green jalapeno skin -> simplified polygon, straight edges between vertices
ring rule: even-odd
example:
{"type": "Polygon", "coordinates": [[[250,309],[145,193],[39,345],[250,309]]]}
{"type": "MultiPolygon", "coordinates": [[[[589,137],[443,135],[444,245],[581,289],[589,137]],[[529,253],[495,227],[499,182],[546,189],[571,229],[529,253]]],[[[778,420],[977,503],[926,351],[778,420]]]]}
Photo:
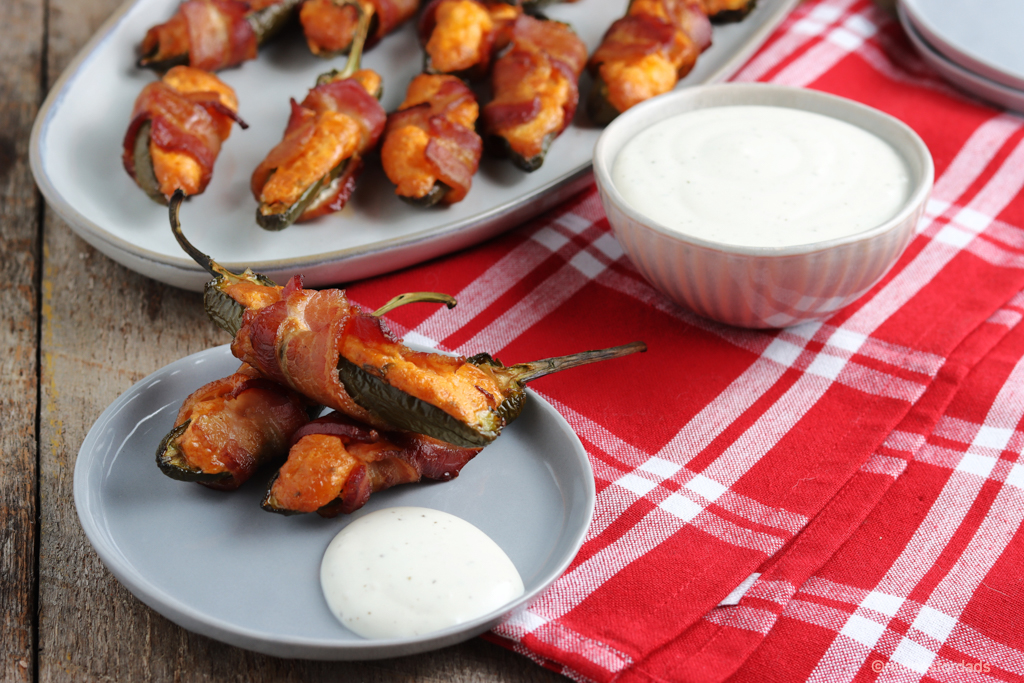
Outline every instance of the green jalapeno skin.
{"type": "Polygon", "coordinates": [[[284,0],[280,2],[249,14],[247,18],[257,38],[257,44],[261,46],[281,32],[295,15],[302,0],[284,0]]]}
{"type": "Polygon", "coordinates": [[[608,85],[600,76],[596,76],[587,98],[586,108],[588,116],[593,123],[602,126],[607,125],[621,113],[610,103],[608,85]]]}
{"type": "Polygon", "coordinates": [[[139,58],[136,63],[137,68],[146,68],[161,73],[165,72],[176,66],[188,66],[190,62],[189,53],[181,53],[183,54],[174,55],[161,60],[157,60],[144,56],[139,58]]]}
{"type": "Polygon", "coordinates": [[[384,379],[344,358],[339,359],[338,370],[340,379],[355,402],[397,428],[422,434],[463,448],[480,448],[490,443],[500,434],[501,430],[520,415],[526,400],[525,386],[528,382],[543,376],[582,365],[646,351],[646,345],[640,341],[606,349],[583,352],[506,367],[487,353],[469,357],[466,361],[478,366],[488,365],[492,374],[504,380],[507,397],[487,415],[480,416],[476,424],[465,423],[435,406],[389,385],[384,379]]]}
{"type": "Polygon", "coordinates": [[[425,195],[421,197],[414,197],[398,195],[401,200],[411,205],[421,208],[429,208],[436,205],[441,202],[451,189],[448,185],[440,181],[435,181],[429,192],[425,195]]]}
{"type": "MultiPolygon", "coordinates": [[[[323,199],[322,195],[332,191],[334,182],[354,182],[354,178],[362,168],[362,160],[358,154],[342,161],[327,174],[305,189],[296,202],[285,210],[277,212],[269,211],[267,206],[261,203],[256,210],[256,221],[259,226],[269,231],[280,231],[292,225],[307,211],[323,199]]],[[[354,4],[359,14],[359,24],[349,48],[349,58],[343,70],[333,69],[318,76],[316,86],[324,85],[351,77],[359,68],[366,40],[375,15],[369,16],[360,4],[346,1],[341,4],[354,4]]],[[[378,100],[383,96],[383,82],[374,92],[369,94],[378,100]]]]}
{"type": "Polygon", "coordinates": [[[452,416],[435,406],[389,385],[385,381],[342,357],[338,364],[339,378],[354,401],[397,429],[424,434],[459,447],[476,448],[485,446],[495,439],[504,425],[504,421],[497,414],[485,417],[479,426],[469,425],[452,416]]]}
{"type": "MultiPolygon", "coordinates": [[[[525,403],[525,385],[534,379],[577,366],[646,351],[647,347],[642,341],[629,344],[519,364],[507,367],[488,354],[479,354],[466,360],[479,367],[488,366],[487,370],[500,381],[505,397],[495,408],[478,417],[475,424],[468,424],[447,413],[440,408],[388,384],[378,368],[361,368],[344,357],[339,358],[337,369],[339,378],[349,396],[359,405],[397,429],[423,434],[459,447],[476,448],[486,446],[498,436],[502,428],[518,417],[525,403]]],[[[192,246],[183,235],[177,213],[184,196],[179,190],[171,199],[170,213],[172,230],[182,247],[196,261],[216,277],[207,290],[213,290],[207,309],[216,308],[215,320],[234,336],[238,333],[244,307],[218,288],[241,281],[263,284],[270,282],[248,270],[240,276],[231,273],[192,246]]],[[[380,316],[398,306],[417,301],[431,301],[444,303],[450,308],[455,305],[454,299],[447,295],[426,292],[399,295],[372,314],[380,316]]]]}
{"type": "Polygon", "coordinates": [[[344,160],[327,174],[308,187],[300,196],[298,200],[284,211],[277,213],[266,213],[266,206],[261,204],[256,211],[256,221],[259,226],[268,231],[280,231],[292,225],[313,205],[323,191],[330,189],[333,182],[347,171],[354,158],[344,160]]]}
{"type": "Polygon", "coordinates": [[[162,205],[167,205],[168,201],[161,191],[155,172],[150,148],[151,136],[151,122],[147,121],[140,126],[135,139],[133,151],[135,174],[135,180],[138,186],[155,202],[162,205]]]}
{"type": "MultiPolygon", "coordinates": [[[[234,336],[241,327],[243,315],[246,310],[244,306],[224,292],[222,288],[229,283],[227,279],[220,277],[207,283],[204,288],[204,309],[210,319],[221,328],[234,336]]],[[[276,286],[274,282],[262,275],[248,270],[241,275],[254,284],[266,286],[276,286]]]]}
{"type": "MultiPolygon", "coordinates": [[[[285,516],[290,516],[307,514],[301,511],[289,509],[281,505],[272,493],[272,490],[280,474],[276,472],[267,485],[267,491],[261,501],[260,506],[262,510],[285,516]]],[[[316,511],[321,517],[332,518],[339,514],[339,509],[344,503],[340,498],[336,498],[318,509],[316,511]]]]}
{"type": "Polygon", "coordinates": [[[463,70],[452,72],[446,72],[438,70],[433,66],[433,62],[431,56],[424,50],[422,72],[433,75],[450,75],[458,78],[467,83],[473,83],[482,80],[488,76],[490,72],[490,68],[494,62],[494,55],[490,56],[482,62],[479,62],[463,70]]]}
{"type": "MultiPolygon", "coordinates": [[[[179,481],[199,483],[219,488],[229,485],[227,488],[232,488],[231,483],[235,476],[229,471],[214,473],[208,473],[190,464],[180,449],[180,439],[191,423],[191,417],[179,426],[175,427],[163,437],[156,451],[156,462],[162,473],[171,478],[179,481]]],[[[306,408],[306,413],[310,421],[316,419],[325,408],[320,405],[311,405],[306,408]]]]}
{"type": "Polygon", "coordinates": [[[271,512],[285,516],[290,516],[304,514],[299,511],[288,509],[280,505],[272,494],[273,487],[279,476],[279,472],[275,472],[272,478],[268,481],[266,493],[260,504],[261,509],[265,511],[271,512]]]}
{"type": "Polygon", "coordinates": [[[721,24],[738,22],[744,19],[756,6],[756,0],[753,0],[741,8],[721,11],[708,17],[714,24],[721,24]]]}
{"type": "MultiPolygon", "coordinates": [[[[525,384],[514,382],[514,391],[495,408],[495,412],[503,419],[505,425],[510,424],[519,416],[525,404],[525,384]]],[[[494,369],[505,369],[504,364],[498,359],[485,352],[467,358],[467,362],[477,366],[489,365],[494,369]]]]}
{"type": "MultiPolygon", "coordinates": [[[[287,508],[281,505],[276,497],[272,493],[274,486],[279,476],[279,472],[276,472],[267,485],[267,490],[260,504],[262,510],[285,516],[291,516],[305,514],[304,512],[287,508]]],[[[345,502],[339,497],[322,506],[315,511],[320,517],[333,518],[339,514],[345,502]]]]}
{"type": "Polygon", "coordinates": [[[167,476],[175,480],[208,484],[224,484],[234,476],[229,472],[207,473],[189,464],[183,453],[179,450],[179,440],[191,423],[190,419],[171,430],[161,441],[156,452],[156,462],[160,470],[167,476]]]}
{"type": "MultiPolygon", "coordinates": [[[[332,169],[332,173],[318,180],[304,191],[296,202],[284,211],[277,213],[266,213],[266,206],[262,204],[257,208],[255,216],[257,224],[265,230],[276,232],[291,226],[308,207],[324,187],[325,179],[329,179],[334,172],[332,169]]],[[[340,167],[347,165],[348,159],[338,166],[340,167]]]]}
{"type": "Polygon", "coordinates": [[[195,247],[183,234],[180,221],[180,207],[185,198],[184,192],[177,188],[169,202],[169,219],[172,232],[179,245],[195,262],[215,278],[204,286],[204,309],[212,321],[234,337],[240,328],[245,309],[243,305],[224,292],[223,288],[233,284],[248,283],[259,286],[276,287],[276,283],[262,274],[255,273],[248,268],[240,274],[232,273],[195,247]]]}
{"type": "Polygon", "coordinates": [[[545,14],[544,9],[549,6],[560,2],[560,0],[538,0],[534,2],[522,3],[524,13],[541,20],[549,20],[549,17],[545,14]]]}
{"type": "MultiPolygon", "coordinates": [[[[256,37],[257,46],[261,46],[281,31],[293,17],[302,0],[283,0],[278,3],[250,13],[246,18],[256,37]]],[[[146,68],[159,72],[164,72],[176,66],[189,65],[190,61],[189,52],[170,56],[161,60],[155,60],[150,57],[160,51],[158,45],[155,50],[146,55],[142,55],[136,62],[137,68],[146,68]]]]}
{"type": "Polygon", "coordinates": [[[542,165],[552,142],[558,135],[552,133],[545,136],[542,142],[542,151],[533,157],[526,157],[514,151],[507,139],[499,135],[491,134],[486,136],[485,143],[489,152],[494,156],[508,159],[517,167],[526,172],[532,172],[538,170],[542,165]]]}

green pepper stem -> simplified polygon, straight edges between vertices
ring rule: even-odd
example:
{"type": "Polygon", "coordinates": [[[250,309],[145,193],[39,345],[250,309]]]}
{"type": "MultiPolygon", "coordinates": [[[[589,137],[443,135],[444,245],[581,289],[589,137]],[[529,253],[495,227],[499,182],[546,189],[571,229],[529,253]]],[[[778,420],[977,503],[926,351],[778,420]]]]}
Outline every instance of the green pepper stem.
{"type": "Polygon", "coordinates": [[[355,6],[358,16],[358,21],[349,50],[345,67],[342,71],[334,70],[320,75],[317,80],[317,85],[323,84],[351,77],[359,70],[366,40],[368,39],[369,29],[374,12],[365,8],[359,0],[332,0],[333,4],[339,7],[355,6]]]}
{"type": "Polygon", "coordinates": [[[501,375],[510,377],[523,384],[543,376],[564,370],[595,362],[618,358],[638,352],[645,352],[647,348],[646,344],[640,341],[605,349],[589,351],[514,365],[499,371],[501,375]]]}
{"type": "Polygon", "coordinates": [[[379,317],[401,306],[408,304],[421,302],[442,303],[446,305],[448,309],[454,308],[457,303],[456,299],[450,295],[436,292],[414,292],[410,293],[404,293],[395,297],[371,314],[375,317],[379,317]]]}
{"type": "Polygon", "coordinates": [[[179,187],[174,193],[168,203],[171,228],[176,240],[185,252],[198,264],[215,277],[222,277],[230,281],[240,281],[243,277],[228,270],[192,245],[183,234],[179,217],[180,207],[186,196],[184,192],[179,187]]]}
{"type": "MultiPolygon", "coordinates": [[[[178,243],[189,256],[212,275],[216,278],[223,278],[233,283],[251,279],[228,270],[192,245],[183,233],[180,221],[180,207],[186,196],[182,189],[177,189],[169,201],[169,214],[172,231],[178,243]]],[[[371,314],[375,317],[379,317],[403,305],[420,302],[443,303],[450,309],[455,307],[457,303],[456,299],[450,295],[436,292],[412,292],[398,295],[371,314]]],[[[246,273],[252,274],[247,269],[246,273]]]]}

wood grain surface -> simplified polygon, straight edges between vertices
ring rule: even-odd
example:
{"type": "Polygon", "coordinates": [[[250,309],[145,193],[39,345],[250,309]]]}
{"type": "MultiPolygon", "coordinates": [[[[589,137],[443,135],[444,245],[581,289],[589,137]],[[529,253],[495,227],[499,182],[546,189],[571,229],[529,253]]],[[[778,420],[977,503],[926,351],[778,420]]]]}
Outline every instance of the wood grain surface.
{"type": "Polygon", "coordinates": [[[174,289],[122,268],[80,240],[56,214],[43,205],[31,179],[27,159],[30,126],[47,89],[102,22],[117,8],[119,0],[2,0],[0,8],[0,172],[0,238],[3,250],[0,302],[4,348],[0,389],[4,419],[0,445],[0,589],[0,681],[181,681],[410,682],[414,681],[545,682],[566,680],[523,657],[479,639],[431,653],[392,660],[355,663],[284,660],[255,654],[185,631],[140,603],[105,570],[83,533],[75,511],[72,489],[76,452],[92,423],[109,403],[140,379],[173,360],[229,340],[204,316],[199,295],[174,289]]]}
{"type": "Polygon", "coordinates": [[[32,0],[6,0],[0,4],[0,25],[4,34],[0,44],[0,194],[0,283],[0,309],[3,352],[0,356],[0,409],[4,425],[0,435],[0,681],[31,681],[34,675],[37,522],[37,410],[39,377],[37,364],[39,307],[39,235],[40,205],[27,162],[29,129],[41,99],[41,74],[44,20],[42,3],[32,0]]]}

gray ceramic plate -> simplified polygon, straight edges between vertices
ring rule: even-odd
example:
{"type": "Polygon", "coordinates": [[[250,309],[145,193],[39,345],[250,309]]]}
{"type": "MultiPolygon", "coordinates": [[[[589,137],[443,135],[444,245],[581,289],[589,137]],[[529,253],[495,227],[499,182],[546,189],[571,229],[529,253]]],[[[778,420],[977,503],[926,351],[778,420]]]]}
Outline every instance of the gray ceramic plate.
{"type": "Polygon", "coordinates": [[[1024,3],[1019,0],[987,0],[977,3],[969,3],[962,0],[901,0],[901,4],[912,22],[924,38],[937,52],[964,69],[1003,86],[1024,90],[1024,51],[1021,47],[1021,32],[1024,27],[1024,3]]]}
{"type": "Polygon", "coordinates": [[[923,59],[933,67],[946,80],[968,93],[1005,108],[1024,113],[1024,91],[1008,87],[987,79],[971,71],[948,59],[934,48],[919,31],[902,3],[898,8],[899,19],[908,37],[923,59]]]}
{"type": "MultiPolygon", "coordinates": [[[[588,125],[583,114],[555,141],[542,168],[527,175],[502,160],[485,159],[467,198],[455,206],[422,211],[399,201],[377,163],[371,163],[346,211],[277,233],[265,232],[254,223],[255,202],[249,190],[250,173],[280,138],[288,118],[288,97],[302,99],[318,74],[342,62],[326,62],[310,55],[300,35],[284,35],[265,49],[256,60],[220,74],[238,92],[241,116],[251,125],[247,131],[235,130],[221,151],[210,187],[181,210],[185,229],[197,247],[231,268],[251,267],[281,282],[301,271],[308,287],[347,282],[408,266],[480,242],[555,205],[589,183],[591,155],[600,130],[588,125]]],[[[199,290],[209,277],[182,253],[169,231],[166,210],[145,197],[121,167],[121,145],[135,97],[155,75],[133,67],[136,46],[149,26],[169,18],[179,0],[130,0],[102,27],[52,88],[33,126],[30,157],[35,179],[50,205],[86,241],[124,266],[171,285],[199,290]]],[[[786,15],[798,0],[763,0],[743,22],[714,28],[713,43],[679,87],[723,80],[736,71],[786,15]]],[[[370,50],[364,63],[385,76],[384,107],[391,111],[402,101],[407,84],[422,67],[422,53],[411,22],[370,50]]],[[[573,4],[555,4],[546,10],[551,17],[571,23],[592,51],[609,25],[626,11],[627,0],[581,0],[573,4]]],[[[585,77],[580,89],[590,88],[585,77]]]]}
{"type": "Polygon", "coordinates": [[[235,493],[223,493],[166,478],[153,461],[159,440],[169,430],[183,398],[203,384],[236,371],[238,364],[224,345],[176,361],[136,384],[105,410],[89,432],[79,452],[74,477],[75,502],[83,528],[106,567],[139,599],[180,626],[231,644],[280,657],[324,659],[365,659],[406,655],[450,645],[486,631],[507,615],[523,608],[564,571],[579,548],[591,518],[595,497],[593,474],[582,445],[566,421],[532,391],[522,416],[450,482],[410,485],[375,494],[359,513],[328,520],[312,515],[286,517],[261,511],[259,504],[268,475],[255,477],[235,493]],[[524,580],[526,594],[505,608],[465,624],[418,638],[367,641],[346,630],[330,613],[319,587],[319,564],[329,542],[348,521],[371,511],[391,506],[419,506],[443,510],[467,520],[488,534],[511,558],[524,580]]]}

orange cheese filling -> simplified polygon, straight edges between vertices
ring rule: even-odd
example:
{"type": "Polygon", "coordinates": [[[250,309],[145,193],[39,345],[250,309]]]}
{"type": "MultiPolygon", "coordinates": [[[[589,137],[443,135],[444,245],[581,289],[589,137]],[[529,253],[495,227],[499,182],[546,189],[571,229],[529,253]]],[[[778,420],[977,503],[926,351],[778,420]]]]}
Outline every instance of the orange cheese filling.
{"type": "Polygon", "coordinates": [[[506,397],[504,388],[492,374],[462,359],[413,351],[397,343],[390,342],[367,345],[353,335],[345,335],[341,349],[342,356],[360,367],[370,366],[382,371],[387,384],[437,407],[463,422],[472,425],[478,425],[484,414],[489,415],[506,397]]]}
{"type": "Polygon", "coordinates": [[[561,131],[564,126],[565,112],[563,108],[569,99],[571,85],[560,70],[552,68],[549,60],[543,60],[543,64],[538,68],[531,70],[527,78],[521,79],[513,90],[503,93],[501,97],[495,99],[494,103],[530,101],[534,96],[539,96],[541,104],[540,113],[531,120],[521,124],[501,129],[497,132],[507,140],[512,150],[524,158],[529,159],[542,153],[545,138],[561,131]]]}
{"type": "Polygon", "coordinates": [[[285,210],[299,200],[304,191],[326,175],[343,161],[353,156],[357,149],[361,138],[361,128],[350,116],[329,110],[318,112],[313,134],[304,146],[303,153],[276,169],[262,188],[260,202],[273,208],[281,207],[285,210]]]}
{"type": "Polygon", "coordinates": [[[345,445],[338,436],[323,434],[311,434],[300,439],[291,449],[288,460],[281,468],[271,490],[271,495],[282,508],[299,512],[313,512],[340,496],[344,485],[354,470],[362,464],[361,460],[347,451],[345,445]]]}
{"type": "Polygon", "coordinates": [[[602,63],[599,68],[599,75],[608,88],[608,101],[617,111],[622,112],[652,97],[668,92],[674,88],[678,80],[676,67],[661,53],[653,53],[631,61],[611,61],[602,63]]]}
{"type": "Polygon", "coordinates": [[[494,27],[494,22],[486,8],[474,0],[446,0],[437,7],[436,26],[425,48],[430,58],[433,69],[442,73],[453,73],[466,70],[486,59],[483,50],[489,49],[484,39],[494,27]]]}
{"type": "MultiPolygon", "coordinates": [[[[201,189],[202,167],[193,157],[186,153],[178,151],[164,151],[151,142],[149,147],[154,171],[161,193],[168,197],[180,188],[188,195],[198,194],[201,189]]],[[[176,66],[169,70],[161,80],[182,94],[197,93],[216,93],[219,102],[232,111],[238,112],[238,101],[234,90],[214,75],[206,71],[186,66],[176,66]]],[[[217,127],[217,132],[222,141],[230,136],[233,120],[222,114],[210,113],[217,127]]]]}

